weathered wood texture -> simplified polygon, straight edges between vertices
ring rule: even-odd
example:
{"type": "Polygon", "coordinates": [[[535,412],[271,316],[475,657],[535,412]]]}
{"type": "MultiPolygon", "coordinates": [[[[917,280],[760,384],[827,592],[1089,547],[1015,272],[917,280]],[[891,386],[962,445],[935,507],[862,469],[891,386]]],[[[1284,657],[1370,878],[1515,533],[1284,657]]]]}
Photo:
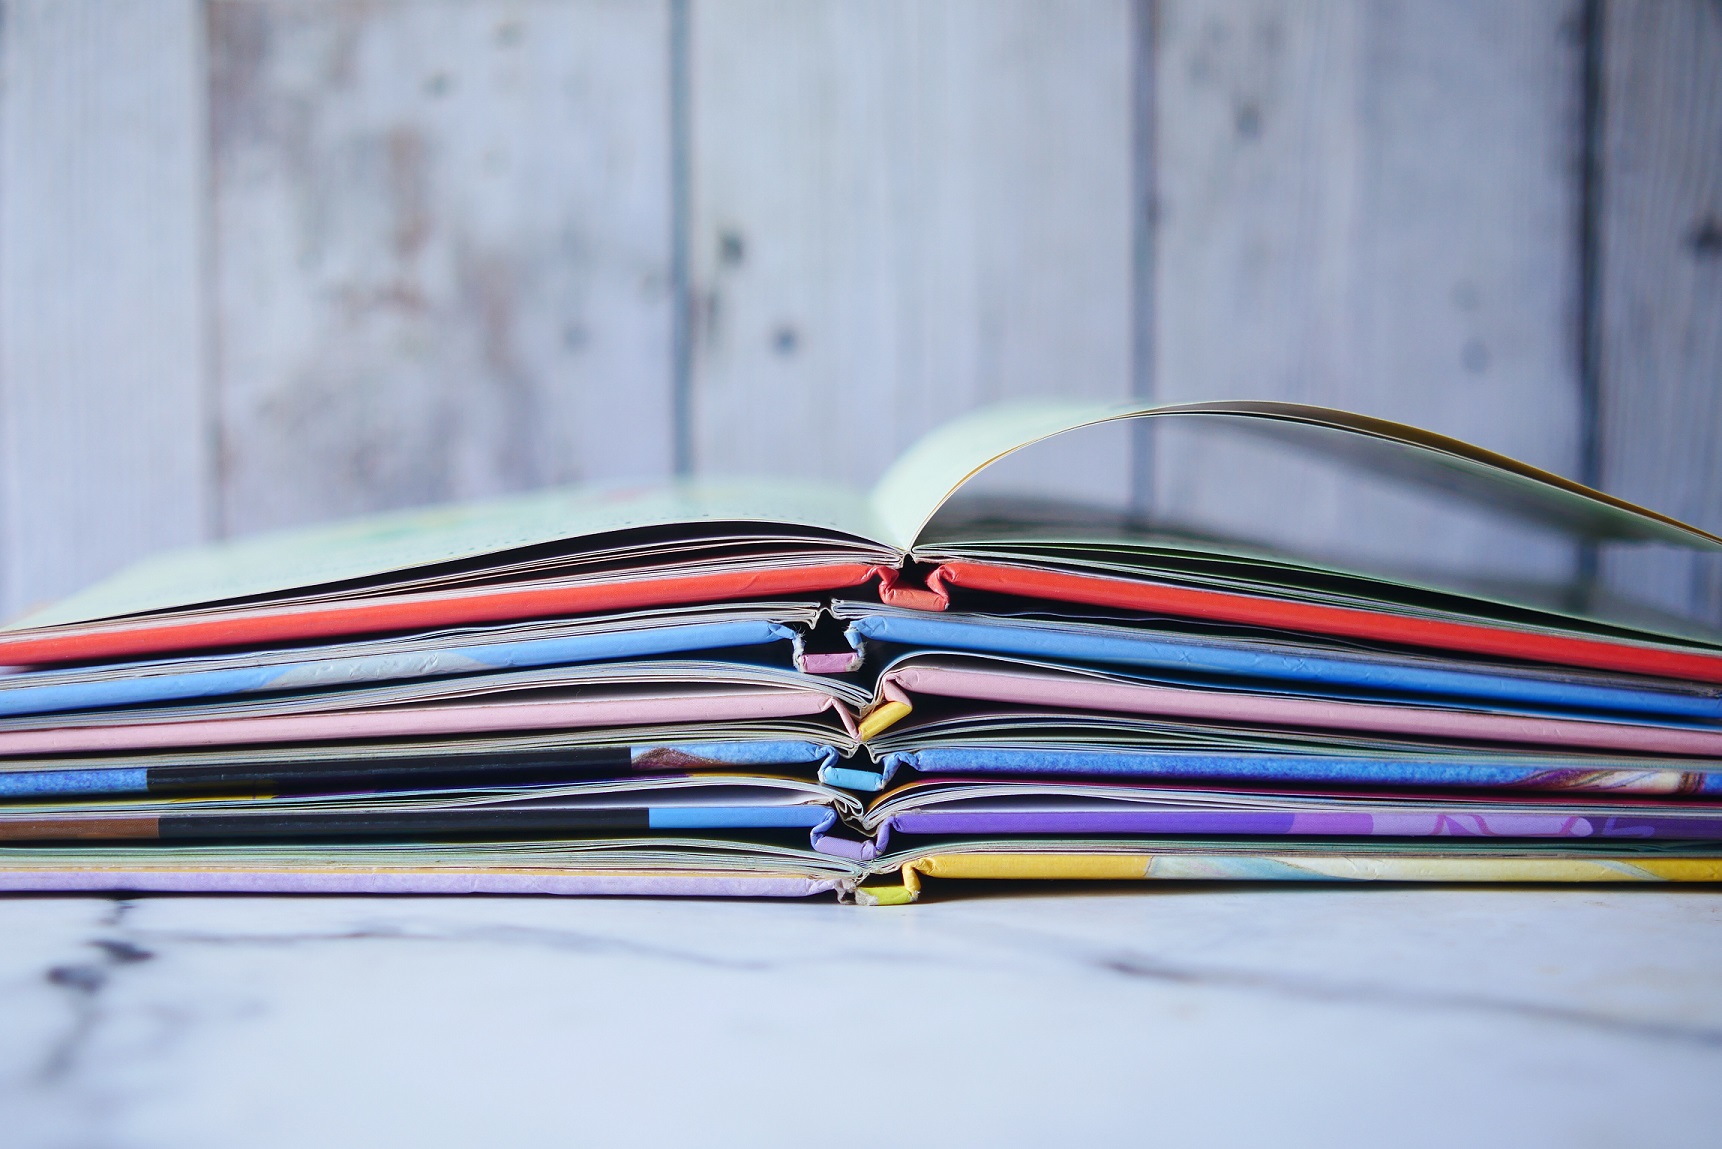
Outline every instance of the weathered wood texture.
{"type": "Polygon", "coordinates": [[[0,609],[9,615],[100,577],[150,551],[198,540],[205,532],[209,497],[203,363],[206,351],[203,293],[204,94],[200,12],[193,0],[11,0],[0,14],[0,426],[0,609]]]}
{"type": "MultiPolygon", "coordinates": [[[[1130,391],[1130,11],[1124,0],[1050,4],[1021,0],[856,4],[828,0],[701,0],[693,5],[693,272],[699,301],[693,378],[695,463],[705,471],[768,470],[866,483],[922,432],[976,405],[1013,396],[1056,394],[1122,398],[1130,391]]],[[[1127,461],[1078,455],[1045,472],[1076,489],[1123,490],[1127,461]]]]}
{"type": "MultiPolygon", "coordinates": [[[[1718,530],[1722,524],[1722,10],[1714,0],[1607,0],[1597,183],[1584,182],[1584,0],[1071,0],[689,1],[685,41],[672,37],[673,0],[0,0],[0,606],[9,611],[76,588],[141,553],[204,536],[564,481],[666,474],[680,430],[702,472],[771,471],[865,482],[922,431],[979,403],[1021,395],[1265,396],[1337,404],[1450,432],[1570,474],[1581,462],[1583,300],[1594,300],[1604,486],[1718,530]],[[677,406],[672,278],[681,234],[693,287],[691,395],[677,406]],[[672,43],[688,45],[686,152],[674,157],[672,43]],[[1596,292],[1583,293],[1584,203],[1599,207],[1596,292]],[[675,217],[676,171],[690,173],[688,210],[675,217]]],[[[1238,446],[1157,441],[1142,487],[1163,515],[1208,517],[1248,535],[1309,538],[1328,551],[1558,581],[1581,568],[1570,546],[1278,460],[1266,471],[1238,446]]],[[[1674,608],[1722,619],[1722,572],[1680,557],[1604,554],[1606,581],[1674,608]]],[[[1127,484],[1123,441],[1051,452],[1028,472],[1073,494],[1118,495],[1127,484]]]]}
{"type": "Polygon", "coordinates": [[[354,3],[214,1],[210,13],[217,376],[221,400],[221,527],[230,532],[578,480],[663,475],[671,452],[667,20],[665,3],[610,0],[354,3]]]}
{"type": "MultiPolygon", "coordinates": [[[[1610,490],[1722,534],[1722,5],[1713,0],[1610,0],[1604,45],[1604,133],[1601,178],[1602,467],[1605,486],[1610,490]]],[[[1604,555],[1603,574],[1617,588],[1687,614],[1722,624],[1722,562],[1674,554],[1625,552],[1604,555]]]]}
{"type": "MultiPolygon", "coordinates": [[[[1326,404],[1389,417],[1459,436],[1570,475],[1575,470],[1579,400],[1576,353],[1580,45],[1574,4],[1563,0],[1440,3],[1265,0],[1163,0],[1157,34],[1156,392],[1160,398],[1265,397],[1326,404]]],[[[1163,514],[1217,519],[1248,535],[1315,539],[1328,549],[1429,566],[1486,564],[1504,573],[1565,579],[1573,565],[1572,548],[1396,492],[1366,489],[1330,472],[1279,464],[1267,472],[1227,444],[1162,442],[1153,467],[1154,503],[1163,514]]]]}

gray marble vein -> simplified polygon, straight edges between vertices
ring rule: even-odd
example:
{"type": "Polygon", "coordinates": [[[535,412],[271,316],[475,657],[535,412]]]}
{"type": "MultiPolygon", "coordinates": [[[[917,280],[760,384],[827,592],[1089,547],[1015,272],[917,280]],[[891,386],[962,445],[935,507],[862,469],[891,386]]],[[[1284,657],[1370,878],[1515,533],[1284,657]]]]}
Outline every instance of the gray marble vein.
{"type": "Polygon", "coordinates": [[[1690,1145],[1712,1140],[1722,1107],[1722,892],[1708,890],[1168,887],[1028,887],[872,911],[820,902],[683,902],[593,899],[13,898],[0,903],[0,1145],[50,1149],[309,1145],[1308,1144],[1690,1145]]]}

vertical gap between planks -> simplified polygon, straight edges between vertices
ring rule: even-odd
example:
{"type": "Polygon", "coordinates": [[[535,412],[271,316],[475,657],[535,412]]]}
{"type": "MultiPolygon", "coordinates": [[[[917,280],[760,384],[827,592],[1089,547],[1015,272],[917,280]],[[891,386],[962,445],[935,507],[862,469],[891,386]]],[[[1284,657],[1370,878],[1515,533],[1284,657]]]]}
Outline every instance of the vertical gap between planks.
{"type": "Polygon", "coordinates": [[[203,428],[206,494],[204,531],[206,539],[225,540],[229,532],[226,481],[226,435],[221,378],[222,348],[216,277],[218,273],[217,175],[214,122],[215,110],[213,38],[216,0],[202,0],[192,28],[200,40],[194,49],[205,94],[202,110],[204,154],[201,176],[204,205],[199,235],[199,305],[205,316],[202,372],[203,428]]]}
{"type": "Polygon", "coordinates": [[[672,361],[671,402],[673,471],[679,477],[693,473],[692,357],[693,353],[693,304],[691,274],[691,153],[690,0],[669,0],[669,128],[671,199],[672,361]]]}
{"type": "MultiPolygon", "coordinates": [[[[13,564],[8,553],[13,544],[8,500],[13,480],[9,458],[0,454],[0,568],[0,623],[10,622],[16,610],[10,605],[13,601],[10,574],[13,564]]],[[[9,55],[13,13],[11,7],[13,0],[0,0],[0,130],[3,130],[4,102],[14,98],[9,55]]],[[[0,444],[8,443],[9,423],[12,413],[4,402],[6,389],[0,385],[0,444]]],[[[10,174],[0,157],[0,197],[9,193],[10,174]]],[[[11,333],[3,327],[3,311],[0,311],[0,348],[11,333]]],[[[0,260],[9,253],[0,250],[0,260]]]]}
{"type": "MultiPolygon", "coordinates": [[[[1605,0],[1581,0],[1580,133],[1577,335],[1579,403],[1579,482],[1599,490],[1602,484],[1601,431],[1602,343],[1601,314],[1602,272],[1601,230],[1604,130],[1604,58],[1605,0]]],[[[1588,539],[1578,545],[1574,587],[1581,607],[1589,604],[1594,595],[1599,569],[1599,545],[1588,539]]]]}
{"type": "MultiPolygon", "coordinates": [[[[1159,0],[1131,0],[1131,217],[1131,302],[1130,395],[1135,402],[1150,402],[1157,394],[1154,368],[1156,310],[1155,290],[1156,172],[1155,30],[1159,0]]],[[[1149,420],[1136,420],[1131,436],[1130,497],[1133,514],[1148,518],[1153,510],[1153,462],[1149,420]]]]}

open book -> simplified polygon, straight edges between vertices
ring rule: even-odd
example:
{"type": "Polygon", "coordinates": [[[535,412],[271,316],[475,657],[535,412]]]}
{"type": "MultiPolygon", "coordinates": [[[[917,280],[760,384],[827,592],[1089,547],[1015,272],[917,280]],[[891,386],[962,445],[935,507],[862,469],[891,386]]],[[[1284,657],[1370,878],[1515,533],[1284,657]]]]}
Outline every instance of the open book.
{"type": "Polygon", "coordinates": [[[964,419],[918,443],[867,494],[797,482],[731,481],[572,490],[385,516],[165,554],[1,631],[0,780],[0,888],[527,889],[568,892],[801,892],[836,890],[881,902],[915,897],[921,875],[1491,878],[1722,877],[1722,711],[1722,634],[1595,597],[1326,556],[1030,492],[988,490],[983,472],[1035,444],[1126,424],[1219,426],[1346,469],[1360,482],[1410,488],[1584,544],[1654,543],[1722,554],[1722,538],[1477,447],[1379,419],[1291,404],[1230,402],[1169,406],[1011,405],[964,419]]]}
{"type": "Polygon", "coordinates": [[[885,603],[943,610],[951,587],[1474,653],[1722,682],[1722,656],[1710,642],[1695,648],[1678,634],[1641,633],[1591,617],[1433,590],[1172,535],[1131,536],[1074,522],[1049,531],[1042,516],[1019,524],[999,517],[929,532],[936,513],[989,465],[1042,439],[1125,418],[1232,420],[1394,480],[1421,483],[1591,539],[1645,541],[1722,550],[1722,538],[1465,443],[1384,421],[1294,404],[1231,402],[1110,408],[1054,403],[999,408],[934,433],[901,458],[867,495],[803,483],[723,482],[640,489],[575,490],[380,517],[166,554],[0,631],[0,661],[17,664],[78,661],[621,610],[877,587],[885,603]]]}

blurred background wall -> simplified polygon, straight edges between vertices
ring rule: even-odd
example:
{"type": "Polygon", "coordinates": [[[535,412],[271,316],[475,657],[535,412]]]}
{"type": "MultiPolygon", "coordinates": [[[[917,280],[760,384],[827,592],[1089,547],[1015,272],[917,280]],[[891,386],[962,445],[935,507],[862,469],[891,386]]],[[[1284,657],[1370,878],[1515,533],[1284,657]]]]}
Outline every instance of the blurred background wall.
{"type": "MultiPolygon", "coordinates": [[[[1025,395],[1284,398],[1350,407],[1464,437],[1722,531],[1722,2],[1695,0],[5,0],[0,7],[0,604],[7,614],[75,589],[154,549],[359,512],[585,480],[744,470],[867,481],[922,431],[978,403],[1025,395]]],[[[1235,473],[1222,457],[1162,451],[1115,476],[1156,508],[1231,502],[1266,520],[1306,490],[1235,473]]],[[[1546,560],[1722,622],[1722,579],[1682,556],[1572,554],[1546,560]]],[[[1483,552],[1489,536],[1449,536],[1344,489],[1323,491],[1332,528],[1412,553],[1483,552]]]]}

